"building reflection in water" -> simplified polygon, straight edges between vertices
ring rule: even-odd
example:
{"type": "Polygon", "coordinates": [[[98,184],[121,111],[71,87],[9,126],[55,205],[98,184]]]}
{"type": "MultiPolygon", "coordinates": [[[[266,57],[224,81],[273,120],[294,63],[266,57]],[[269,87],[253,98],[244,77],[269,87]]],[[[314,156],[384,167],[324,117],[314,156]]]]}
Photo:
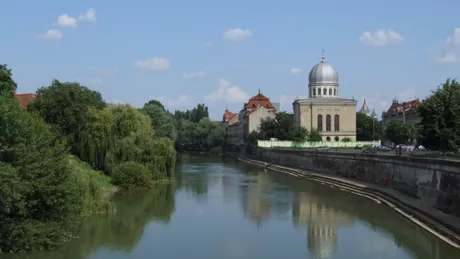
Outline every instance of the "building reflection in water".
{"type": "Polygon", "coordinates": [[[244,190],[242,190],[242,202],[244,213],[254,222],[259,226],[260,224],[269,219],[271,208],[272,207],[267,196],[269,191],[270,181],[269,177],[265,173],[260,173],[256,175],[250,175],[246,184],[240,187],[244,190]]]}
{"type": "Polygon", "coordinates": [[[297,226],[303,226],[307,225],[307,246],[312,256],[318,259],[330,258],[337,246],[337,233],[339,228],[348,225],[354,224],[355,219],[353,215],[350,215],[338,210],[332,206],[324,203],[324,198],[305,192],[300,192],[295,195],[292,211],[294,223],[297,226]]]}

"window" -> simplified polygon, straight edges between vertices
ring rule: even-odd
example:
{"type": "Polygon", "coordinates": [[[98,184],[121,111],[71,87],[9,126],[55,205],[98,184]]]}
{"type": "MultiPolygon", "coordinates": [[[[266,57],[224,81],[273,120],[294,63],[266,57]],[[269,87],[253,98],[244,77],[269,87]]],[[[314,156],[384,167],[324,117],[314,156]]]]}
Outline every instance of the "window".
{"type": "Polygon", "coordinates": [[[318,95],[321,95],[321,88],[318,88],[318,95]]]}
{"type": "Polygon", "coordinates": [[[336,89],[334,87],[334,96],[338,95],[336,93],[336,89]]]}
{"type": "Polygon", "coordinates": [[[335,139],[336,143],[337,142],[339,141],[339,137],[336,136],[335,139]]]}
{"type": "Polygon", "coordinates": [[[317,130],[319,131],[323,131],[323,117],[322,115],[318,115],[317,120],[317,130]]]}
{"type": "Polygon", "coordinates": [[[313,88],[313,96],[317,95],[316,94],[316,88],[313,88]]]}
{"type": "Polygon", "coordinates": [[[325,88],[323,88],[323,95],[327,95],[327,89],[325,88]]]}
{"type": "Polygon", "coordinates": [[[326,117],[326,131],[331,131],[331,115],[328,114],[326,117]]]}
{"type": "Polygon", "coordinates": [[[330,97],[332,94],[332,90],[333,89],[329,88],[329,93],[330,97]]]}
{"type": "Polygon", "coordinates": [[[331,139],[332,138],[328,137],[327,136],[326,141],[331,141],[331,139]]]}
{"type": "Polygon", "coordinates": [[[340,119],[339,115],[335,115],[334,118],[334,131],[340,131],[340,119]]]}

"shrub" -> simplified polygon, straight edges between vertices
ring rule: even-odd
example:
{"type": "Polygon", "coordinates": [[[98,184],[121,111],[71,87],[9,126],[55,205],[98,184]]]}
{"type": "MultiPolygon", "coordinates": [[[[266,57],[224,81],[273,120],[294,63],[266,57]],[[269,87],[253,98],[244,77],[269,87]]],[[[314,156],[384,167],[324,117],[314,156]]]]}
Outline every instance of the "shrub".
{"type": "Polygon", "coordinates": [[[127,161],[129,162],[124,162],[120,164],[113,167],[112,174],[112,179],[113,183],[121,187],[121,188],[129,190],[146,188],[150,187],[152,183],[152,178],[149,169],[145,166],[139,163],[132,161],[127,161]]]}

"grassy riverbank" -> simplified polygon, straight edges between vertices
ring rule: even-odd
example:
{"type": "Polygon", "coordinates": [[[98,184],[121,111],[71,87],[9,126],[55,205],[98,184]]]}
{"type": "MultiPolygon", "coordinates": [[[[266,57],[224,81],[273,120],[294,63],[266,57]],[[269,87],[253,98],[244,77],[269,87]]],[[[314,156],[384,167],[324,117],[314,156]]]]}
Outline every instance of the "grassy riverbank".
{"type": "Polygon", "coordinates": [[[102,213],[112,211],[117,208],[110,202],[110,198],[120,189],[118,187],[112,184],[112,179],[101,171],[97,171],[93,169],[86,163],[82,161],[77,157],[69,154],[69,161],[75,181],[79,181],[83,194],[83,206],[82,215],[88,215],[96,213],[102,213]]]}

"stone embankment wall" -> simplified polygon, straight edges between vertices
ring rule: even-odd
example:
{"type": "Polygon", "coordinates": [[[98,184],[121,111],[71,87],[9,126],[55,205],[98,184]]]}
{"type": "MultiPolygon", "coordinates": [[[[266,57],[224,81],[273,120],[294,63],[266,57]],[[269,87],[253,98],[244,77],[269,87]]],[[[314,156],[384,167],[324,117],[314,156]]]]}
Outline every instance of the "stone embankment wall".
{"type": "Polygon", "coordinates": [[[460,217],[460,162],[453,161],[433,160],[423,158],[386,156],[377,156],[362,154],[357,154],[334,152],[323,152],[292,150],[286,150],[264,149],[260,148],[253,151],[250,157],[256,159],[279,165],[350,178],[370,183],[384,185],[384,178],[387,179],[387,186],[410,196],[422,199],[428,205],[460,217]]]}

